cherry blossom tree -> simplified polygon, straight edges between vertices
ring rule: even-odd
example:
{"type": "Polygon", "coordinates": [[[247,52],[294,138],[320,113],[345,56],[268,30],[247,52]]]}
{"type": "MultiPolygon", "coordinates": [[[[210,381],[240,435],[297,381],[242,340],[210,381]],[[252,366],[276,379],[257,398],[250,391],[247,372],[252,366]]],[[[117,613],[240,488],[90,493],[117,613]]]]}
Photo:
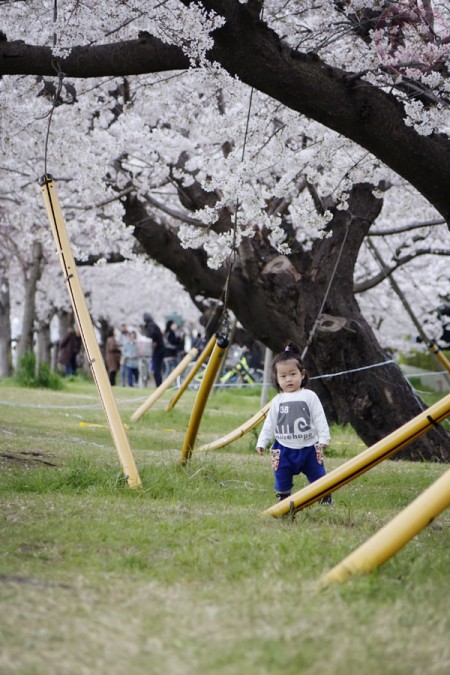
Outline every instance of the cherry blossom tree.
{"type": "MultiPolygon", "coordinates": [[[[330,418],[351,422],[363,439],[371,444],[423,408],[381,346],[397,347],[411,330],[407,317],[391,323],[392,333],[385,332],[390,316],[402,314],[387,282],[392,273],[410,295],[431,337],[440,337],[434,309],[448,299],[449,286],[447,273],[450,163],[448,115],[448,10],[428,2],[376,3],[359,0],[314,2],[240,2],[233,0],[146,2],[95,3],[95,8],[77,2],[6,3],[0,54],[0,94],[7,105],[2,114],[5,179],[3,194],[20,191],[20,203],[9,222],[31,213],[41,229],[44,249],[49,251],[43,209],[37,204],[35,178],[49,170],[57,179],[79,261],[119,254],[130,261],[139,257],[138,242],[145,254],[174,272],[193,298],[223,298],[247,329],[275,350],[289,337],[306,346],[306,364],[316,376],[347,371],[345,376],[317,381],[330,418]],[[373,254],[375,245],[386,263],[381,269],[373,254]],[[377,370],[360,370],[378,364],[377,370]]],[[[406,452],[407,456],[448,459],[448,442],[443,432],[434,432],[406,452]]]]}

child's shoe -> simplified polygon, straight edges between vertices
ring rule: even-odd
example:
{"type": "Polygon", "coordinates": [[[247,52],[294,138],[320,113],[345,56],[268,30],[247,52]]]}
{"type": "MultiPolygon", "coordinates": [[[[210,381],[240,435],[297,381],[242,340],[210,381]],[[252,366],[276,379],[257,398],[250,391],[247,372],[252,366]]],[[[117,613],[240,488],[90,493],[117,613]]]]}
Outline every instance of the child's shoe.
{"type": "Polygon", "coordinates": [[[285,499],[290,496],[291,496],[291,493],[289,492],[285,493],[276,493],[276,497],[278,502],[279,502],[285,499]]]}

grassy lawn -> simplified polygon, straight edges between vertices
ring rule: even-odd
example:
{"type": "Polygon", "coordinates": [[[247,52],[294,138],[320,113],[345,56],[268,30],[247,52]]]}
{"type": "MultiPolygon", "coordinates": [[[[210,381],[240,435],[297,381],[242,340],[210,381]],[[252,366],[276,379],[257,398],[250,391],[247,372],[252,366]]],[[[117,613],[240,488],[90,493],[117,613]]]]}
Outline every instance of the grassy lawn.
{"type": "MultiPolygon", "coordinates": [[[[261,511],[274,502],[270,459],[255,454],[256,431],[218,451],[194,454],[185,469],[180,466],[180,453],[195,394],[187,391],[173,411],[165,412],[170,391],[134,425],[129,419],[152,390],[114,388],[144,489],[132,490],[125,483],[94,384],[78,381],[68,383],[63,391],[21,389],[6,379],[0,382],[0,488],[1,510],[0,543],[0,673],[27,675],[70,674],[259,675],[446,674],[450,673],[450,615],[448,611],[450,512],[444,512],[377,572],[320,590],[320,578],[443,474],[447,466],[388,460],[334,493],[334,507],[315,504],[298,514],[294,520],[260,518],[261,511]]],[[[198,444],[209,442],[231,431],[252,416],[259,408],[259,394],[237,390],[215,393],[210,399],[199,430],[198,444]]],[[[365,448],[350,428],[334,427],[326,465],[330,471],[365,448]]],[[[305,484],[299,476],[295,490],[305,484]]]]}

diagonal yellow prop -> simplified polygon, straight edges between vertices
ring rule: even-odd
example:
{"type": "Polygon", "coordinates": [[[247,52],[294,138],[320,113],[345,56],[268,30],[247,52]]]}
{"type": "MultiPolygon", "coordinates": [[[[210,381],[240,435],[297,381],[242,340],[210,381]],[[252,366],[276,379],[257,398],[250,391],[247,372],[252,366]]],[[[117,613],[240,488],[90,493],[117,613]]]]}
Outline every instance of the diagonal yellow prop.
{"type": "Polygon", "coordinates": [[[59,255],[64,279],[66,283],[74,313],[94,380],[97,386],[111,432],[128,485],[133,488],[141,486],[141,482],[111,387],[102,355],[96,339],[94,330],[74,260],[67,231],[58,198],[55,185],[51,176],[45,175],[40,180],[40,184],[58,255],[59,255]]]}

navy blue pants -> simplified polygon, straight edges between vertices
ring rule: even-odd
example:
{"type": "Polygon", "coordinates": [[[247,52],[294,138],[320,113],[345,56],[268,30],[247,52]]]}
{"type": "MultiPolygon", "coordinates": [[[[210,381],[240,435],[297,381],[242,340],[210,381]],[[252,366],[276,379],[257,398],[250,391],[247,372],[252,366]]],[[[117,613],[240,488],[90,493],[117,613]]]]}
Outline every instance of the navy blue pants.
{"type": "Polygon", "coordinates": [[[326,475],[323,459],[316,451],[315,446],[309,446],[298,449],[287,448],[275,440],[270,451],[275,480],[274,487],[276,492],[281,493],[290,493],[293,486],[293,476],[303,473],[311,483],[326,475]]]}
{"type": "Polygon", "coordinates": [[[164,346],[154,348],[152,355],[152,360],[151,365],[154,377],[155,383],[157,387],[162,383],[163,359],[164,359],[164,346]]]}

